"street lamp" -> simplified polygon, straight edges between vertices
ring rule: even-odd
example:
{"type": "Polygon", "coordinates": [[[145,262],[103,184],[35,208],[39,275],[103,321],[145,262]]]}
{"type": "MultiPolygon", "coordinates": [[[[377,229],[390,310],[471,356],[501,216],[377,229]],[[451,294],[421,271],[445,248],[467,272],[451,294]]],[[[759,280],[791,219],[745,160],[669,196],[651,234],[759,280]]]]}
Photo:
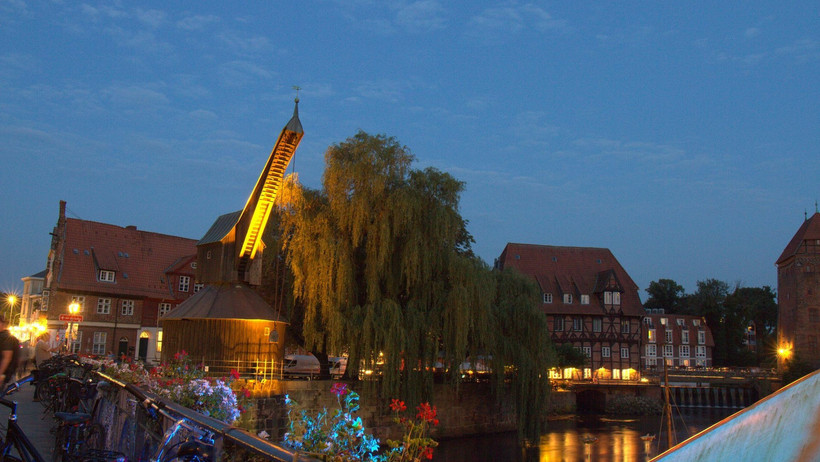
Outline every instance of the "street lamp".
{"type": "Polygon", "coordinates": [[[18,300],[18,296],[12,294],[7,296],[8,314],[7,321],[9,325],[13,325],[12,318],[13,318],[14,310],[16,304],[18,300]]]}

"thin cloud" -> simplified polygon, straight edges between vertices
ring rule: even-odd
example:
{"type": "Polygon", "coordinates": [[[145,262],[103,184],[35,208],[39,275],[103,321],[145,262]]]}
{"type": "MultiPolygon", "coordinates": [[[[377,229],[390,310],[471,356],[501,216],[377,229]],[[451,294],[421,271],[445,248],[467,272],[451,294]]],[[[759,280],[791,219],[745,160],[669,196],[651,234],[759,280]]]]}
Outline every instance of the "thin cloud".
{"type": "Polygon", "coordinates": [[[400,9],[396,15],[396,21],[407,30],[413,32],[428,32],[445,29],[446,21],[443,16],[443,9],[439,2],[432,0],[421,0],[400,9]]]}
{"type": "Polygon", "coordinates": [[[237,60],[225,63],[220,66],[218,72],[220,78],[226,86],[242,86],[259,80],[270,79],[273,75],[273,73],[259,65],[249,61],[237,60]]]}
{"type": "Polygon", "coordinates": [[[158,10],[153,9],[149,10],[145,10],[137,9],[135,15],[138,20],[142,23],[150,27],[155,29],[161,27],[166,21],[167,16],[165,12],[158,10]]]}
{"type": "Polygon", "coordinates": [[[570,30],[567,21],[554,18],[546,10],[532,3],[528,4],[489,8],[470,19],[467,25],[467,36],[474,38],[479,38],[485,41],[492,41],[503,40],[506,36],[519,34],[531,30],[541,33],[551,31],[566,32],[570,30]]]}
{"type": "Polygon", "coordinates": [[[191,16],[188,16],[176,22],[176,26],[180,29],[188,31],[200,31],[205,29],[209,25],[220,22],[220,17],[213,15],[195,15],[191,16]]]}
{"type": "Polygon", "coordinates": [[[163,93],[150,88],[133,85],[127,86],[110,86],[101,93],[111,102],[116,105],[125,106],[136,108],[151,109],[167,105],[170,101],[168,97],[163,93]]]}

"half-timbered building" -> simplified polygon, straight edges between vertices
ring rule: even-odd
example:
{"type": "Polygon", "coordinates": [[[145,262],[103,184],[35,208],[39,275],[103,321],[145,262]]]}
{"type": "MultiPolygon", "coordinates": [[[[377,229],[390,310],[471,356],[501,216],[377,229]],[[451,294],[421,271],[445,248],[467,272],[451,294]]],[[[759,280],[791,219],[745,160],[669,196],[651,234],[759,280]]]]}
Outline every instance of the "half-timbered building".
{"type": "Polygon", "coordinates": [[[640,348],[642,321],[645,312],[639,299],[638,287],[610,251],[604,248],[567,247],[509,243],[495,263],[496,270],[513,269],[532,278],[538,285],[541,291],[540,307],[546,316],[554,344],[570,344],[584,353],[588,363],[580,370],[553,372],[561,377],[597,380],[637,380],[640,368],[640,348]],[[569,372],[573,377],[566,377],[569,372]]]}

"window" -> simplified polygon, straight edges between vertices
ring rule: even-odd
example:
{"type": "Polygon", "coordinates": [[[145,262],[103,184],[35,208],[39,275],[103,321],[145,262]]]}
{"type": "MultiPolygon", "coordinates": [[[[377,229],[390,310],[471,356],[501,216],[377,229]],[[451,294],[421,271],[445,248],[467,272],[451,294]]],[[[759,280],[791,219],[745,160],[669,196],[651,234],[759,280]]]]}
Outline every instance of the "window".
{"type": "Polygon", "coordinates": [[[578,317],[574,317],[572,321],[573,321],[573,330],[576,331],[581,331],[582,329],[583,321],[582,323],[582,318],[578,317]]]}
{"type": "Polygon", "coordinates": [[[607,358],[611,357],[611,350],[609,346],[603,346],[601,350],[601,354],[603,358],[607,358]]]}
{"type": "Polygon", "coordinates": [[[85,297],[83,296],[72,296],[72,299],[71,304],[77,303],[79,305],[79,309],[78,312],[83,312],[84,310],[84,305],[85,297]]]}
{"type": "Polygon", "coordinates": [[[592,320],[593,332],[602,332],[602,319],[599,317],[594,317],[592,320]]]}
{"type": "Polygon", "coordinates": [[[698,327],[700,326],[700,320],[698,319],[694,319],[696,320],[692,320],[692,322],[693,326],[698,327]]]}
{"type": "Polygon", "coordinates": [[[665,332],[665,343],[669,344],[673,343],[673,333],[671,329],[667,329],[665,332]]]}
{"type": "Polygon", "coordinates": [[[100,270],[99,273],[99,281],[104,282],[114,282],[115,280],[115,273],[114,271],[104,270],[100,270]]]}
{"type": "Polygon", "coordinates": [[[180,276],[178,290],[181,292],[189,292],[190,278],[189,276],[180,276]]]}
{"type": "Polygon", "coordinates": [[[629,358],[629,348],[627,347],[622,347],[621,350],[621,358],[629,358]]]}
{"type": "Polygon", "coordinates": [[[111,306],[111,298],[99,298],[98,300],[96,312],[99,314],[109,314],[111,306]]]}
{"type": "Polygon", "coordinates": [[[646,356],[651,357],[656,357],[657,355],[657,345],[655,344],[650,344],[646,345],[646,356]]]}
{"type": "Polygon", "coordinates": [[[543,296],[543,303],[547,304],[551,304],[553,301],[553,297],[551,293],[544,293],[543,296]]]}
{"type": "Polygon", "coordinates": [[[627,320],[622,320],[621,323],[621,332],[622,334],[626,334],[630,333],[630,322],[627,320]]]}
{"type": "Polygon", "coordinates": [[[107,332],[94,332],[93,335],[92,354],[97,355],[104,355],[106,352],[107,336],[107,332]]]}
{"type": "Polygon", "coordinates": [[[621,296],[620,292],[613,292],[613,305],[620,305],[621,303],[621,296]]]}
{"type": "Polygon", "coordinates": [[[591,347],[587,346],[585,346],[581,348],[583,353],[587,358],[591,358],[591,347]]]}
{"type": "Polygon", "coordinates": [[[559,331],[564,331],[565,329],[564,322],[564,318],[562,317],[556,317],[558,318],[554,318],[554,323],[553,321],[554,327],[554,331],[558,332],[559,331]]]}
{"type": "Polygon", "coordinates": [[[621,378],[621,370],[619,369],[613,369],[613,374],[612,378],[616,380],[622,379],[621,378]]]}
{"type": "Polygon", "coordinates": [[[607,291],[605,292],[604,293],[604,303],[607,305],[611,305],[612,303],[612,292],[607,291]]]}
{"type": "Polygon", "coordinates": [[[190,263],[190,267],[193,269],[196,269],[197,267],[197,261],[196,263],[195,261],[190,263]]]}
{"type": "Polygon", "coordinates": [[[657,358],[646,358],[645,363],[646,367],[656,367],[657,365],[657,358]]]}
{"type": "Polygon", "coordinates": [[[71,340],[71,349],[70,347],[71,352],[75,354],[79,354],[82,341],[82,331],[77,330],[76,322],[73,327],[72,331],[69,335],[71,340]]]}
{"type": "Polygon", "coordinates": [[[202,283],[195,283],[194,286],[194,293],[196,293],[200,291],[204,286],[204,284],[202,283]]]}
{"type": "Polygon", "coordinates": [[[160,329],[157,333],[157,340],[156,351],[157,353],[161,353],[162,349],[163,333],[160,329]]]}
{"type": "Polygon", "coordinates": [[[701,358],[705,358],[706,356],[706,347],[704,346],[697,346],[696,349],[696,357],[701,358]]]}
{"type": "Polygon", "coordinates": [[[663,353],[664,357],[673,357],[674,353],[673,349],[673,345],[664,345],[663,349],[663,353]]]}
{"type": "Polygon", "coordinates": [[[592,377],[592,372],[591,368],[584,368],[583,371],[583,378],[586,379],[591,379],[592,377]]]}
{"type": "Polygon", "coordinates": [[[685,325],[685,320],[681,318],[677,318],[676,321],[677,325],[682,327],[683,326],[685,325]]]}
{"type": "Polygon", "coordinates": [[[169,312],[171,309],[171,304],[169,303],[160,303],[159,306],[159,315],[162,316],[169,312]]]}
{"type": "Polygon", "coordinates": [[[705,331],[701,330],[699,330],[697,335],[698,339],[698,344],[703,345],[705,345],[705,341],[706,337],[705,335],[705,331]]]}
{"type": "Polygon", "coordinates": [[[647,337],[649,342],[651,343],[655,343],[656,341],[656,330],[654,329],[648,329],[647,332],[647,337]]]}
{"type": "Polygon", "coordinates": [[[572,294],[564,294],[563,297],[563,303],[566,304],[571,304],[572,302],[572,294]]]}
{"type": "Polygon", "coordinates": [[[689,345],[680,345],[679,348],[679,356],[683,358],[688,358],[690,355],[690,349],[689,345]]]}
{"type": "Polygon", "coordinates": [[[652,322],[652,318],[651,318],[647,316],[643,318],[643,324],[649,327],[652,327],[653,323],[652,322]]]}
{"type": "Polygon", "coordinates": [[[133,315],[134,311],[134,301],[132,300],[124,300],[123,299],[122,304],[121,314],[125,316],[129,316],[133,315]]]}
{"type": "Polygon", "coordinates": [[[681,343],[684,344],[689,344],[689,330],[687,329],[685,329],[681,331],[681,343]]]}
{"type": "Polygon", "coordinates": [[[589,295],[581,295],[580,302],[583,305],[587,305],[591,302],[590,301],[589,295]]]}

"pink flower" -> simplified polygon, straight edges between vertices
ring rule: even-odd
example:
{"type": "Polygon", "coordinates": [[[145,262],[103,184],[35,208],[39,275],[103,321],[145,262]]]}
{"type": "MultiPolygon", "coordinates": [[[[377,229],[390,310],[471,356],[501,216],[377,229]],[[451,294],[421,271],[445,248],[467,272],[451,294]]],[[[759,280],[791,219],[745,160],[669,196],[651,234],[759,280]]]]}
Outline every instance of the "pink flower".
{"type": "Polygon", "coordinates": [[[347,384],[337,382],[332,385],[331,391],[332,393],[337,395],[338,396],[342,396],[346,394],[348,390],[347,389],[347,384]]]}

